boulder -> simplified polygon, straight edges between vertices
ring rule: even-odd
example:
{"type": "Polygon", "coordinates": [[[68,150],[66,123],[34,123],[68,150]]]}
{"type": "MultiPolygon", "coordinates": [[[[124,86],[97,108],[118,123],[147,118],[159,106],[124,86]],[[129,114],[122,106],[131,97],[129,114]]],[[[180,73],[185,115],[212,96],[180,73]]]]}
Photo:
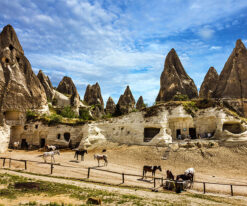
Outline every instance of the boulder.
{"type": "Polygon", "coordinates": [[[3,29],[0,35],[0,95],[0,108],[1,112],[8,111],[26,111],[30,109],[39,109],[47,112],[48,108],[47,103],[47,99],[45,91],[39,80],[33,71],[31,65],[28,60],[24,55],[24,52],[20,44],[16,34],[12,26],[7,24],[3,29]]]}
{"type": "Polygon", "coordinates": [[[223,69],[219,77],[219,81],[216,89],[215,96],[217,98],[247,98],[247,51],[245,46],[240,39],[236,41],[236,45],[226,63],[225,64],[223,69]]]}
{"type": "Polygon", "coordinates": [[[214,67],[210,67],[210,68],[207,73],[202,84],[200,88],[199,97],[202,98],[212,98],[216,88],[217,84],[218,84],[219,76],[217,72],[214,67]]]}
{"type": "Polygon", "coordinates": [[[42,71],[43,70],[39,70],[39,72],[37,76],[39,79],[41,83],[45,90],[47,98],[51,101],[53,98],[54,94],[54,90],[51,82],[48,76],[45,75],[42,71]]]}
{"type": "Polygon", "coordinates": [[[113,99],[110,97],[109,97],[106,104],[106,110],[105,108],[106,112],[106,113],[110,114],[114,114],[116,109],[116,106],[113,99]]]}
{"type": "Polygon", "coordinates": [[[175,50],[176,49],[171,49],[166,58],[163,72],[162,73],[160,79],[160,90],[158,95],[156,99],[156,102],[161,101],[168,101],[173,99],[175,95],[179,94],[188,96],[189,100],[190,99],[198,97],[198,94],[196,86],[193,81],[188,75],[185,71],[175,50]]]}
{"type": "Polygon", "coordinates": [[[143,98],[144,97],[140,96],[136,104],[136,109],[141,110],[141,109],[146,107],[144,103],[143,98]]]}
{"type": "Polygon", "coordinates": [[[66,76],[64,76],[62,80],[60,82],[57,88],[57,92],[58,91],[61,93],[69,95],[73,95],[73,94],[77,93],[77,90],[71,78],[66,76]]]}
{"type": "Polygon", "coordinates": [[[134,109],[135,105],[135,100],[129,87],[128,85],[123,95],[121,95],[117,104],[116,109],[119,110],[121,114],[126,114],[130,112],[134,109]]]}

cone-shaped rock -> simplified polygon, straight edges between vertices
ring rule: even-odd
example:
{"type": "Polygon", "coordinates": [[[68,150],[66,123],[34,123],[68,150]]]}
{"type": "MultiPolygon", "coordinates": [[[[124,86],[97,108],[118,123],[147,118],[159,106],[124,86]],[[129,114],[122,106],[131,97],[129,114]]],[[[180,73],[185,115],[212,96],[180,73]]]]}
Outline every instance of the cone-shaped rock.
{"type": "Polygon", "coordinates": [[[199,97],[202,98],[212,98],[215,91],[216,87],[218,83],[219,76],[217,72],[214,67],[210,67],[210,68],[207,73],[202,84],[200,88],[199,97]]]}
{"type": "Polygon", "coordinates": [[[47,99],[45,91],[38,78],[34,73],[28,60],[25,56],[16,34],[12,26],[8,25],[2,29],[3,30],[0,35],[0,62],[1,60],[0,69],[0,108],[1,112],[10,110],[25,111],[29,109],[39,109],[44,108],[43,106],[47,105],[47,99]]]}
{"type": "Polygon", "coordinates": [[[72,95],[78,92],[77,91],[77,90],[71,78],[66,76],[64,76],[62,80],[60,82],[57,88],[57,92],[58,90],[59,92],[65,94],[72,95]]]}
{"type": "Polygon", "coordinates": [[[190,99],[198,97],[198,92],[193,80],[191,79],[185,71],[175,50],[171,49],[166,58],[163,72],[162,73],[160,79],[160,90],[158,95],[156,99],[156,101],[168,101],[173,99],[174,95],[178,94],[187,95],[190,99]]]}
{"type": "Polygon", "coordinates": [[[106,104],[106,113],[113,114],[115,113],[116,107],[116,106],[113,99],[110,97],[109,97],[106,104]]]}
{"type": "Polygon", "coordinates": [[[47,98],[50,100],[52,100],[54,95],[54,92],[52,84],[48,76],[43,73],[42,70],[39,70],[39,72],[37,76],[39,79],[41,83],[45,90],[47,98]]]}
{"type": "Polygon", "coordinates": [[[92,105],[101,105],[103,109],[104,107],[104,102],[101,94],[101,90],[99,85],[97,81],[97,83],[93,85],[88,85],[86,89],[85,95],[84,96],[84,100],[87,104],[92,105]]]}
{"type": "Polygon", "coordinates": [[[121,95],[117,104],[117,106],[121,113],[124,114],[131,112],[134,109],[135,105],[135,100],[129,87],[128,85],[123,95],[121,95]]]}
{"type": "Polygon", "coordinates": [[[247,98],[247,52],[246,48],[242,42],[241,40],[237,40],[236,45],[226,63],[225,64],[223,69],[219,77],[219,81],[216,89],[215,96],[215,97],[220,98],[247,98]]]}
{"type": "Polygon", "coordinates": [[[144,103],[143,98],[144,97],[140,96],[136,104],[136,109],[141,110],[143,108],[145,108],[145,104],[144,103]]]}

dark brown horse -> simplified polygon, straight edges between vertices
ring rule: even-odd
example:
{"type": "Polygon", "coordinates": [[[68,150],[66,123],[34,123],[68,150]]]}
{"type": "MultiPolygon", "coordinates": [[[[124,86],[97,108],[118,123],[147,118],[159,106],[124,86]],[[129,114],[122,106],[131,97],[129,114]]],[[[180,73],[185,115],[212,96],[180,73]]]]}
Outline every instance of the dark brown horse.
{"type": "Polygon", "coordinates": [[[155,177],[155,173],[157,169],[158,170],[162,171],[161,166],[145,166],[147,165],[143,166],[143,179],[145,175],[146,178],[146,173],[148,172],[152,172],[152,177],[155,177]]]}
{"type": "Polygon", "coordinates": [[[78,161],[78,156],[81,155],[81,161],[84,161],[84,154],[86,153],[87,155],[87,150],[77,150],[76,149],[74,158],[77,158],[78,161]]]}
{"type": "Polygon", "coordinates": [[[170,180],[174,180],[174,176],[170,170],[168,170],[166,171],[167,175],[167,179],[170,180]]]}
{"type": "Polygon", "coordinates": [[[176,177],[176,181],[182,180],[183,181],[189,181],[190,185],[189,184],[189,188],[192,188],[193,184],[193,174],[189,173],[190,174],[183,174],[179,175],[176,177]]]}

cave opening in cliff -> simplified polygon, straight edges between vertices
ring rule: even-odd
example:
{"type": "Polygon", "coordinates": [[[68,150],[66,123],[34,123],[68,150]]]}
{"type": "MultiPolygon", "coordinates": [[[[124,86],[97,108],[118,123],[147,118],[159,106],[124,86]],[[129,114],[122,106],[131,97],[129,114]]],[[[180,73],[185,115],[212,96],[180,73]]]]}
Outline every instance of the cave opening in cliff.
{"type": "Polygon", "coordinates": [[[9,48],[11,52],[14,48],[12,44],[10,44],[9,47],[9,48]]]}
{"type": "Polygon", "coordinates": [[[70,133],[66,132],[65,134],[64,132],[64,139],[67,141],[71,140],[70,139],[70,133]]]}
{"type": "Polygon", "coordinates": [[[144,142],[149,142],[160,132],[160,128],[144,128],[144,142]]]}
{"type": "Polygon", "coordinates": [[[231,122],[233,123],[227,122],[229,123],[224,123],[223,126],[223,131],[226,130],[230,132],[235,134],[239,134],[242,133],[242,128],[241,124],[236,122],[231,122]]]}
{"type": "Polygon", "coordinates": [[[43,148],[45,146],[46,142],[45,138],[41,138],[40,141],[40,147],[43,148]]]}

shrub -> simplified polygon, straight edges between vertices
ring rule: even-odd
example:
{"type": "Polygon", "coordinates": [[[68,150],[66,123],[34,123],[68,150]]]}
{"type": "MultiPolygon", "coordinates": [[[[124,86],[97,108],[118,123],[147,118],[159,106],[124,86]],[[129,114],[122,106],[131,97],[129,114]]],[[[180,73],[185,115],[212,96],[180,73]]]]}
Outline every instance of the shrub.
{"type": "Polygon", "coordinates": [[[183,103],[183,107],[187,113],[191,115],[193,118],[195,115],[194,111],[195,112],[199,110],[198,109],[195,102],[191,101],[183,103]]]}
{"type": "Polygon", "coordinates": [[[39,115],[35,112],[30,110],[26,112],[26,117],[27,121],[33,120],[37,118],[38,116],[39,115]]]}
{"type": "Polygon", "coordinates": [[[176,101],[188,101],[189,99],[187,95],[179,94],[177,94],[173,96],[173,100],[176,101]]]}
{"type": "Polygon", "coordinates": [[[70,106],[67,106],[63,108],[61,112],[61,116],[63,117],[70,118],[75,118],[77,116],[75,112],[74,112],[70,106]]]}
{"type": "Polygon", "coordinates": [[[49,116],[49,123],[52,124],[60,123],[62,121],[62,117],[61,116],[56,114],[53,114],[49,116]]]}
{"type": "Polygon", "coordinates": [[[79,118],[85,120],[92,120],[93,119],[89,113],[89,110],[85,108],[80,108],[79,111],[79,118]]]}

